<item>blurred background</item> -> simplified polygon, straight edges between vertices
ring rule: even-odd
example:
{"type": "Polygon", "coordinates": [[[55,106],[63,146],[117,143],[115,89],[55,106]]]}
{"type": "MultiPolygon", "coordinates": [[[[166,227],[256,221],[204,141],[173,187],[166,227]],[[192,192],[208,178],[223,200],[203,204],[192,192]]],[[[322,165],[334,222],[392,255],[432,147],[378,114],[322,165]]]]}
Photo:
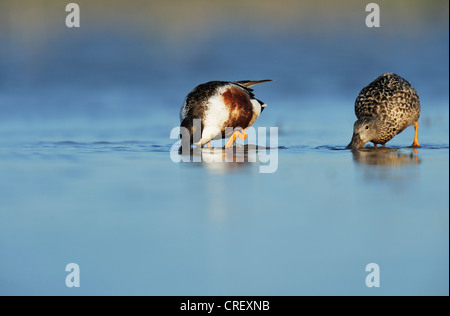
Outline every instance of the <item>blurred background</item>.
{"type": "MultiPolygon", "coordinates": [[[[0,6],[0,78],[2,119],[30,119],[46,117],[88,117],[159,116],[170,111],[170,118],[163,122],[177,125],[176,114],[186,94],[199,83],[214,80],[275,79],[274,83],[257,88],[264,91],[268,103],[276,104],[282,102],[304,107],[316,106],[320,99],[332,103],[345,102],[347,114],[351,117],[353,102],[360,89],[382,73],[395,72],[413,83],[426,105],[434,100],[448,100],[448,1],[442,1],[378,1],[381,11],[381,28],[366,28],[365,2],[348,0],[343,2],[283,0],[276,4],[269,0],[217,1],[196,0],[188,1],[78,1],[81,11],[81,27],[69,29],[65,25],[67,1],[14,1],[2,0],[0,6]]],[[[284,120],[283,114],[277,113],[279,120],[284,120]]]]}
{"type": "Polygon", "coordinates": [[[219,0],[159,1],[80,0],[81,28],[66,28],[66,0],[0,0],[0,294],[280,295],[329,294],[448,295],[449,1],[377,0],[381,13],[381,28],[367,28],[365,7],[370,1],[219,0]],[[255,88],[256,96],[269,105],[255,126],[279,126],[279,171],[265,176],[258,173],[258,164],[174,164],[169,157],[171,129],[179,124],[179,111],[187,93],[200,83],[212,80],[242,80],[274,79],[255,88]],[[331,150],[344,147],[350,141],[354,119],[354,101],[360,90],[381,74],[393,71],[410,81],[420,94],[422,109],[419,138],[423,146],[418,155],[405,147],[412,143],[413,131],[411,127],[387,144],[394,149],[382,155],[331,150]],[[382,265],[382,288],[375,290],[365,288],[365,266],[372,261],[382,265]],[[70,262],[81,264],[81,289],[65,288],[65,265],[70,262]]]}

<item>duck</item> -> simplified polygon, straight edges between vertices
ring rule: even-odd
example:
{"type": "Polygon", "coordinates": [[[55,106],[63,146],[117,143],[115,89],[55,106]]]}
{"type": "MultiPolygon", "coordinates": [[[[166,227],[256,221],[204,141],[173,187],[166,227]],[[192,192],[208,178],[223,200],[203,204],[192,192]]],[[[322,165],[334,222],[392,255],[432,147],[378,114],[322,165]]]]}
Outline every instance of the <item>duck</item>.
{"type": "Polygon", "coordinates": [[[354,125],[352,139],[346,149],[351,149],[353,150],[363,148],[367,142],[372,142],[376,148],[379,143],[384,147],[386,143],[410,126],[414,126],[415,134],[412,146],[414,148],[420,147],[418,138],[419,120],[421,109],[419,97],[417,92],[412,86],[410,82],[398,75],[393,73],[384,73],[361,90],[355,101],[355,112],[357,119],[354,125]]]}
{"type": "Polygon", "coordinates": [[[246,130],[253,125],[266,107],[265,103],[256,98],[251,87],[266,82],[273,81],[270,79],[263,80],[223,81],[212,81],[201,84],[194,88],[186,97],[180,112],[180,135],[183,147],[193,145],[202,147],[204,146],[211,147],[211,140],[216,139],[220,134],[222,138],[228,138],[224,147],[228,148],[232,147],[237,138],[245,140],[247,137],[246,130]]]}

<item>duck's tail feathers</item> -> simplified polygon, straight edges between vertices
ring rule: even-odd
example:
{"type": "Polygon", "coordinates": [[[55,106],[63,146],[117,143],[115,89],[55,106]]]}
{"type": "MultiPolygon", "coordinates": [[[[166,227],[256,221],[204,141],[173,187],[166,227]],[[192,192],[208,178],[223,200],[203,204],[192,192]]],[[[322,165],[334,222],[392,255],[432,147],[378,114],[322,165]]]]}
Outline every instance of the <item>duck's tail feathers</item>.
{"type": "Polygon", "coordinates": [[[247,88],[251,87],[258,84],[266,82],[270,82],[274,80],[269,79],[265,79],[265,80],[252,81],[250,80],[238,81],[234,81],[234,83],[241,85],[247,88]]]}

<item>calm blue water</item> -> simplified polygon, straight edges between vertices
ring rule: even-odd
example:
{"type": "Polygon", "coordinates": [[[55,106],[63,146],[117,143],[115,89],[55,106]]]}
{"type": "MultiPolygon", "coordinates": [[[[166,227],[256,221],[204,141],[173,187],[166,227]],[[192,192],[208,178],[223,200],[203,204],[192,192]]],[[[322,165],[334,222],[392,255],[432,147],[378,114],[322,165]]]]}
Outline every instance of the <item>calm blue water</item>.
{"type": "Polygon", "coordinates": [[[225,31],[210,39],[172,48],[164,38],[102,31],[63,34],[67,37],[50,39],[43,47],[30,49],[7,34],[0,33],[0,135],[0,295],[8,295],[440,295],[449,294],[449,177],[448,28],[438,24],[414,35],[365,33],[319,37],[291,34],[272,36],[243,33],[240,37],[225,31]],[[269,105],[256,124],[261,127],[279,126],[278,170],[272,174],[259,174],[260,163],[173,163],[169,152],[175,141],[169,138],[171,129],[179,125],[178,112],[186,94],[199,83],[211,80],[267,79],[276,81],[255,87],[256,95],[269,105]],[[415,131],[409,128],[388,144],[389,150],[365,150],[355,154],[341,149],[350,141],[354,119],[353,104],[359,90],[383,72],[396,72],[411,81],[421,96],[420,141],[423,147],[416,152],[409,148],[415,131]],[[81,268],[81,288],[65,287],[65,264],[76,262],[81,268]],[[381,267],[381,288],[366,288],[366,265],[373,262],[381,267]]]}

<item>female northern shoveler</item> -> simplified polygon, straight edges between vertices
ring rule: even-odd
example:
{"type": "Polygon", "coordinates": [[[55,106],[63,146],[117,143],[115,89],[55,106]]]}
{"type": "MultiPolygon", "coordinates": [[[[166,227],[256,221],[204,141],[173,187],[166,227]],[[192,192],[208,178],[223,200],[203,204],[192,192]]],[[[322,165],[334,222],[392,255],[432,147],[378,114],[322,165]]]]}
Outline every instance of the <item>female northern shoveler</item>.
{"type": "Polygon", "coordinates": [[[376,147],[378,143],[383,145],[411,125],[414,125],[415,133],[413,147],[420,147],[418,140],[418,129],[419,125],[418,121],[421,108],[418,94],[408,81],[397,75],[392,73],[386,73],[376,79],[366,87],[362,89],[355,103],[355,113],[358,119],[354,125],[353,137],[346,149],[356,149],[364,147],[365,143],[371,141],[376,147]]]}

